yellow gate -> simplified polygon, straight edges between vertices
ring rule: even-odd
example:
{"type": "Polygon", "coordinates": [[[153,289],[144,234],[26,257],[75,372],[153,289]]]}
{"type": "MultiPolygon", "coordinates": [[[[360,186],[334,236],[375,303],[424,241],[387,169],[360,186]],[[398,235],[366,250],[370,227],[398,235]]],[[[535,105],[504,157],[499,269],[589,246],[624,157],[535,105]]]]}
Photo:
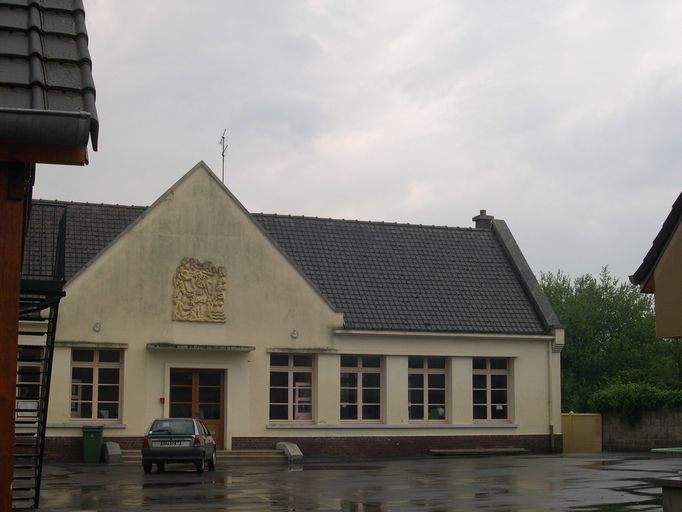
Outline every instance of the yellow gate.
{"type": "Polygon", "coordinates": [[[562,415],[563,453],[595,452],[602,452],[602,419],[600,414],[568,413],[562,415]]]}

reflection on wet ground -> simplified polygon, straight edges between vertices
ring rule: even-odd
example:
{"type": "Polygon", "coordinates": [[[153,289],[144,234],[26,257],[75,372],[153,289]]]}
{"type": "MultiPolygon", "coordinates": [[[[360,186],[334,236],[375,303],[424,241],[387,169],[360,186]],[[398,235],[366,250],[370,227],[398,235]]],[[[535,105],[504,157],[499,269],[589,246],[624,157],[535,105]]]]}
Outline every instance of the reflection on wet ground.
{"type": "Polygon", "coordinates": [[[138,510],[168,512],[190,510],[271,511],[338,511],[349,512],[422,511],[441,512],[485,510],[498,512],[527,511],[575,511],[592,512],[636,511],[661,511],[661,489],[649,483],[649,478],[670,476],[682,469],[682,459],[658,456],[604,454],[585,456],[516,456],[464,459],[431,458],[358,461],[318,460],[287,468],[263,465],[220,467],[213,473],[196,474],[191,466],[172,466],[164,473],[144,474],[141,467],[127,466],[48,464],[45,469],[40,511],[115,511],[138,510]]]}

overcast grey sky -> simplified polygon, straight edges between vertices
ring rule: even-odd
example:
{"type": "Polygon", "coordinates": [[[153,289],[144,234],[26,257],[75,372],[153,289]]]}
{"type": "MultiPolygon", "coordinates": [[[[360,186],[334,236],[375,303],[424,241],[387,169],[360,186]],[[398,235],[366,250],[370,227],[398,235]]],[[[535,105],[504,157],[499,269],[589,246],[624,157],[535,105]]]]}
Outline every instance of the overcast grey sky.
{"type": "Polygon", "coordinates": [[[396,1],[265,1],[85,0],[100,123],[100,152],[90,152],[90,165],[84,168],[40,166],[33,197],[79,201],[148,205],[201,159],[221,176],[219,135],[228,128],[226,184],[250,211],[468,227],[480,209],[507,221],[534,272],[562,270],[572,275],[597,272],[605,264],[621,279],[637,269],[682,186],[682,3],[678,1],[396,1]]]}

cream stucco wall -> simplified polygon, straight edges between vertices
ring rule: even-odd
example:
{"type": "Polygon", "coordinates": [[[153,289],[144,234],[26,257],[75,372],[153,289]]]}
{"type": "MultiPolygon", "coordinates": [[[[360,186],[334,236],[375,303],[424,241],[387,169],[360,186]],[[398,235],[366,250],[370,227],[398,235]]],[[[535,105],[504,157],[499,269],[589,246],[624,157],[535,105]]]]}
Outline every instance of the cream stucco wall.
{"type": "Polygon", "coordinates": [[[270,241],[242,207],[201,163],[158,200],[143,216],[68,283],[60,311],[47,435],[80,437],[82,421],[70,419],[70,360],[72,346],[122,348],[124,355],[121,419],[108,422],[106,436],[141,436],[152,418],[168,414],[169,373],[171,368],[215,368],[225,370],[225,438],[228,449],[234,436],[341,436],[398,435],[547,434],[551,425],[560,432],[560,381],[559,354],[552,350],[563,342],[563,334],[543,336],[418,335],[406,333],[351,333],[341,330],[343,319],[270,241]],[[193,257],[226,268],[225,323],[178,322],[171,320],[172,278],[183,257],[193,257]],[[269,387],[269,352],[314,353],[313,423],[304,425],[271,424],[268,417],[269,387]],[[339,371],[341,354],[383,355],[382,424],[342,424],[339,419],[339,371]],[[447,422],[429,425],[409,423],[407,415],[407,359],[410,355],[447,357],[447,422]],[[505,357],[511,360],[510,397],[511,422],[503,424],[483,424],[472,422],[471,357],[505,357]],[[148,343],[164,343],[253,347],[253,351],[150,349],[148,343]]]}
{"type": "Polygon", "coordinates": [[[654,270],[656,329],[657,335],[663,337],[682,337],[682,226],[678,225],[654,270]]]}

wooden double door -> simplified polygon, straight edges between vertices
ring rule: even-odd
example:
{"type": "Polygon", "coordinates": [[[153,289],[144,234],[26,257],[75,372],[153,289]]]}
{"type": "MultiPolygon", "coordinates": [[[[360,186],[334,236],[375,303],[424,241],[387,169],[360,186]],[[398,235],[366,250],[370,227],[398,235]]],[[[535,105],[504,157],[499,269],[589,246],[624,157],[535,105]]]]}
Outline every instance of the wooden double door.
{"type": "Polygon", "coordinates": [[[206,369],[170,369],[170,390],[169,417],[196,418],[202,419],[208,428],[212,432],[218,448],[224,448],[224,401],[225,397],[224,388],[224,370],[206,369]]]}

